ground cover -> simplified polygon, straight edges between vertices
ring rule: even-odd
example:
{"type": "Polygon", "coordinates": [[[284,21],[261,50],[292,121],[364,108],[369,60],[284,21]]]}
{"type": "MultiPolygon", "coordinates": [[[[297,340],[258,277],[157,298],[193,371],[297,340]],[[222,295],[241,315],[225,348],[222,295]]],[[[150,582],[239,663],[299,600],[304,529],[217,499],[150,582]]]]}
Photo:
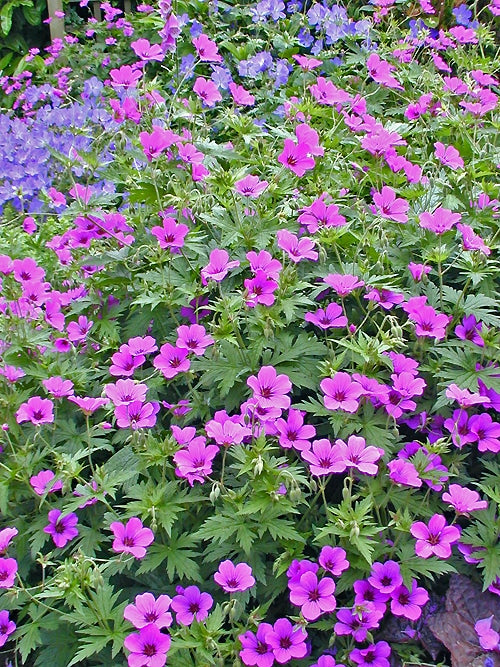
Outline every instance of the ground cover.
{"type": "Polygon", "coordinates": [[[138,667],[221,665],[332,667],[438,665],[495,667],[500,664],[500,529],[499,315],[498,88],[495,31],[499,2],[454,5],[398,2],[342,5],[265,0],[255,3],[160,1],[129,16],[104,2],[104,23],[90,22],[40,54],[33,48],[13,76],[3,76],[0,155],[0,512],[0,644],[7,665],[110,665],[138,667]]]}

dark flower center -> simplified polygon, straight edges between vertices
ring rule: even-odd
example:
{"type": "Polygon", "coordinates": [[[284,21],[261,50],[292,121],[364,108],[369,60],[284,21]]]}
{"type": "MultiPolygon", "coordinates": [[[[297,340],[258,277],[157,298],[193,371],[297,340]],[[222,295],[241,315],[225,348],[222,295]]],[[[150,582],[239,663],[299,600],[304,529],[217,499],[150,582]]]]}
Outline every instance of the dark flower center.
{"type": "Polygon", "coordinates": [[[195,614],[200,611],[199,603],[193,602],[189,605],[188,609],[190,613],[194,615],[195,614]]]}
{"type": "Polygon", "coordinates": [[[289,637],[282,637],[279,643],[281,648],[285,649],[289,649],[291,647],[292,643],[289,637]]]}
{"type": "Polygon", "coordinates": [[[143,649],[143,654],[148,657],[156,656],[157,652],[157,647],[153,644],[146,644],[143,649]]]}
{"type": "Polygon", "coordinates": [[[134,538],[129,536],[125,536],[122,541],[122,543],[124,546],[133,547],[135,544],[134,538]]]}
{"type": "Polygon", "coordinates": [[[149,622],[152,623],[158,619],[158,614],[154,611],[150,611],[152,612],[148,612],[144,615],[144,619],[149,622]]]}
{"type": "Polygon", "coordinates": [[[309,600],[313,602],[317,601],[320,597],[320,595],[318,589],[315,589],[311,591],[310,590],[308,596],[309,600]]]}
{"type": "Polygon", "coordinates": [[[64,533],[65,529],[65,528],[64,524],[60,521],[57,521],[54,527],[54,529],[57,534],[61,534],[64,533]]]}
{"type": "Polygon", "coordinates": [[[237,580],[233,578],[227,581],[227,586],[231,588],[237,588],[238,586],[239,585],[237,580]]]}

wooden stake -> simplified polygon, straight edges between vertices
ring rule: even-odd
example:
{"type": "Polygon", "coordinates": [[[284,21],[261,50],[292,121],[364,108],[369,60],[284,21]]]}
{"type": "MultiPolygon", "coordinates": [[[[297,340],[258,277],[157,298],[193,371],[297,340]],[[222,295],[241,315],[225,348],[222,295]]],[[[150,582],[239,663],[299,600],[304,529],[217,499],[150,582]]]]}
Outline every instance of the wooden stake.
{"type": "Polygon", "coordinates": [[[48,0],[48,13],[51,20],[49,26],[51,39],[52,41],[57,38],[63,38],[65,33],[64,18],[58,18],[55,16],[55,12],[58,11],[62,12],[63,10],[62,0],[48,0]]]}

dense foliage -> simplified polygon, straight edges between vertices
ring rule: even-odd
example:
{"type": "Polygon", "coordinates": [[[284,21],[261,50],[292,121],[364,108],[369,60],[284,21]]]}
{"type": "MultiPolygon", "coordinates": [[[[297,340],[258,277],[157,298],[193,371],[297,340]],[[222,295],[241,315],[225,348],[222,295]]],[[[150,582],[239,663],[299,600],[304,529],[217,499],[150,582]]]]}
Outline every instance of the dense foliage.
{"type": "Polygon", "coordinates": [[[1,79],[5,100],[0,122],[0,415],[0,513],[0,646],[11,663],[56,667],[108,665],[143,667],[219,665],[390,666],[435,664],[452,665],[500,665],[498,597],[500,593],[500,465],[499,267],[498,88],[494,31],[500,3],[451,6],[381,0],[367,5],[271,0],[243,3],[160,0],[155,6],[139,5],[133,18],[104,2],[104,23],[90,22],[40,53],[30,52],[23,73],[1,79]],[[445,633],[459,618],[450,592],[461,587],[476,604],[465,623],[468,655],[454,653],[445,633]]]}

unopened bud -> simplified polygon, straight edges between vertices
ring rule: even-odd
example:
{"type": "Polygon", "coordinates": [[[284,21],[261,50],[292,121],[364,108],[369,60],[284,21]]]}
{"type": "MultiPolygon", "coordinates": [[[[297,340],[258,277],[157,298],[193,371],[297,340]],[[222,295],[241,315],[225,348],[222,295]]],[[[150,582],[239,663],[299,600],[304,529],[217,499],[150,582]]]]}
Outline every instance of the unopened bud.
{"type": "Polygon", "coordinates": [[[254,467],[254,475],[256,476],[260,475],[263,471],[264,466],[264,462],[261,455],[259,454],[256,460],[254,467]]]}

